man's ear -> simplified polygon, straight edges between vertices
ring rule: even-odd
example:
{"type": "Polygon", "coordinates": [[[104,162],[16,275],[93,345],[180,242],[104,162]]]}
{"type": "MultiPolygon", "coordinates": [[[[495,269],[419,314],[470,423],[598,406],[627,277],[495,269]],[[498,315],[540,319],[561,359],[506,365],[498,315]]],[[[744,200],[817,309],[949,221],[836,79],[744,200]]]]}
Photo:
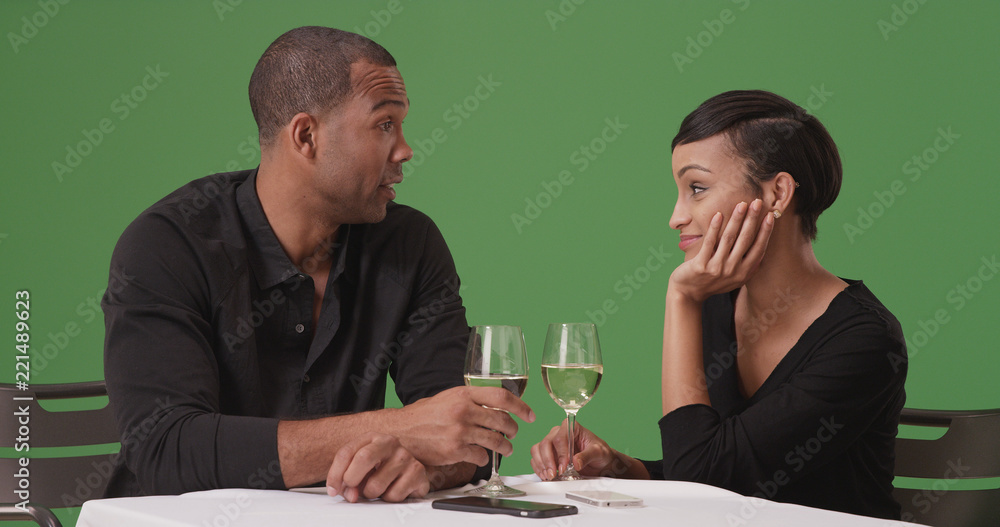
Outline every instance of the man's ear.
{"type": "Polygon", "coordinates": [[[282,132],[286,137],[291,148],[291,150],[308,159],[313,159],[317,154],[318,144],[316,136],[318,128],[318,122],[314,117],[307,113],[303,112],[298,112],[283,129],[282,132]]]}
{"type": "Polygon", "coordinates": [[[783,214],[789,207],[796,188],[796,182],[792,176],[786,172],[780,172],[769,182],[765,205],[767,212],[776,210],[783,214]]]}

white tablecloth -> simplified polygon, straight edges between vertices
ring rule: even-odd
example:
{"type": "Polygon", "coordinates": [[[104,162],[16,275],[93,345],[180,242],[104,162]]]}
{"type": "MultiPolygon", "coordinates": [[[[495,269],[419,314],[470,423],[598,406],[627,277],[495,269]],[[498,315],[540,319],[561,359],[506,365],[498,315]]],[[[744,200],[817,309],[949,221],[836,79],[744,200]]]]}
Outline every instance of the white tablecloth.
{"type": "Polygon", "coordinates": [[[413,527],[425,526],[506,525],[559,527],[616,526],[672,526],[867,527],[910,526],[914,524],[881,520],[746,497],[715,487],[686,482],[617,480],[604,478],[572,482],[540,482],[535,475],[503,478],[507,483],[528,493],[522,500],[577,505],[580,514],[546,519],[526,519],[503,515],[491,515],[431,509],[431,500],[460,494],[466,488],[436,492],[423,499],[391,504],[376,500],[352,504],[326,495],[324,489],[298,489],[294,491],[227,489],[189,493],[184,495],[94,500],[84,503],[77,527],[178,527],[182,526],[203,527],[345,526],[354,525],[370,527],[386,525],[413,527]],[[564,498],[566,490],[611,490],[643,498],[645,507],[622,509],[594,507],[564,498]]]}

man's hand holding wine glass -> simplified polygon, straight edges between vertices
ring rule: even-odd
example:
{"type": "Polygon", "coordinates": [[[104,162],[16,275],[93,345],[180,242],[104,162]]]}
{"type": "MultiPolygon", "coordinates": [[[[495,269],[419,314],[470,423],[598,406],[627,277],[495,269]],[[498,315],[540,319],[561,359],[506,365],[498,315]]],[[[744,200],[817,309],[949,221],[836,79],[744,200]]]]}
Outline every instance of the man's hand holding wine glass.
{"type": "Polygon", "coordinates": [[[536,419],[532,409],[518,397],[503,388],[464,386],[449,389],[433,397],[423,399],[403,408],[403,421],[413,425],[403,427],[399,434],[400,441],[418,459],[428,465],[444,465],[461,462],[466,462],[481,466],[490,461],[488,449],[506,456],[512,455],[513,447],[508,438],[516,437],[518,425],[508,412],[529,423],[536,419]]]}

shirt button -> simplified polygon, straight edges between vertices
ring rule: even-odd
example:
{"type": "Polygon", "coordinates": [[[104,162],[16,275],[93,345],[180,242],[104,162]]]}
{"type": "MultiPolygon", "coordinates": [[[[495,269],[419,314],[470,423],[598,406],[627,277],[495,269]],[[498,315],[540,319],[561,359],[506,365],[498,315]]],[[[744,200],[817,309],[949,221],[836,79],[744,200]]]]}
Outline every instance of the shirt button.
{"type": "Polygon", "coordinates": [[[303,382],[306,383],[310,382],[310,378],[308,374],[307,374],[303,376],[303,382]]]}
{"type": "Polygon", "coordinates": [[[301,333],[304,331],[305,327],[304,325],[300,323],[295,326],[295,330],[297,333],[301,333]]]}

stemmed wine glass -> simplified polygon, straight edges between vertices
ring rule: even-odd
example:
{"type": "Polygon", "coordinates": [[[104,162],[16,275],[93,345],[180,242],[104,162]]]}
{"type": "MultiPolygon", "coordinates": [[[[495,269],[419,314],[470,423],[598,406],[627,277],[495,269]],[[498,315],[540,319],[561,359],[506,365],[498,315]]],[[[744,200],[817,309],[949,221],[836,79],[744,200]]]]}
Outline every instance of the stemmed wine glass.
{"type": "MultiPolygon", "coordinates": [[[[466,386],[502,387],[520,398],[523,394],[528,381],[528,368],[524,340],[521,328],[516,326],[486,325],[473,327],[468,344],[464,374],[466,386]]],[[[492,456],[492,471],[490,480],[484,486],[465,492],[470,495],[490,497],[499,497],[522,496],[524,492],[505,485],[498,474],[497,452],[493,451],[492,456]]]]}
{"type": "Polygon", "coordinates": [[[554,479],[561,481],[579,480],[583,478],[572,464],[575,453],[575,429],[576,414],[592,397],[600,384],[603,373],[602,359],[596,325],[589,323],[549,324],[543,351],[542,364],[542,377],[546,388],[552,398],[567,413],[569,448],[569,463],[565,471],[554,479]]]}

